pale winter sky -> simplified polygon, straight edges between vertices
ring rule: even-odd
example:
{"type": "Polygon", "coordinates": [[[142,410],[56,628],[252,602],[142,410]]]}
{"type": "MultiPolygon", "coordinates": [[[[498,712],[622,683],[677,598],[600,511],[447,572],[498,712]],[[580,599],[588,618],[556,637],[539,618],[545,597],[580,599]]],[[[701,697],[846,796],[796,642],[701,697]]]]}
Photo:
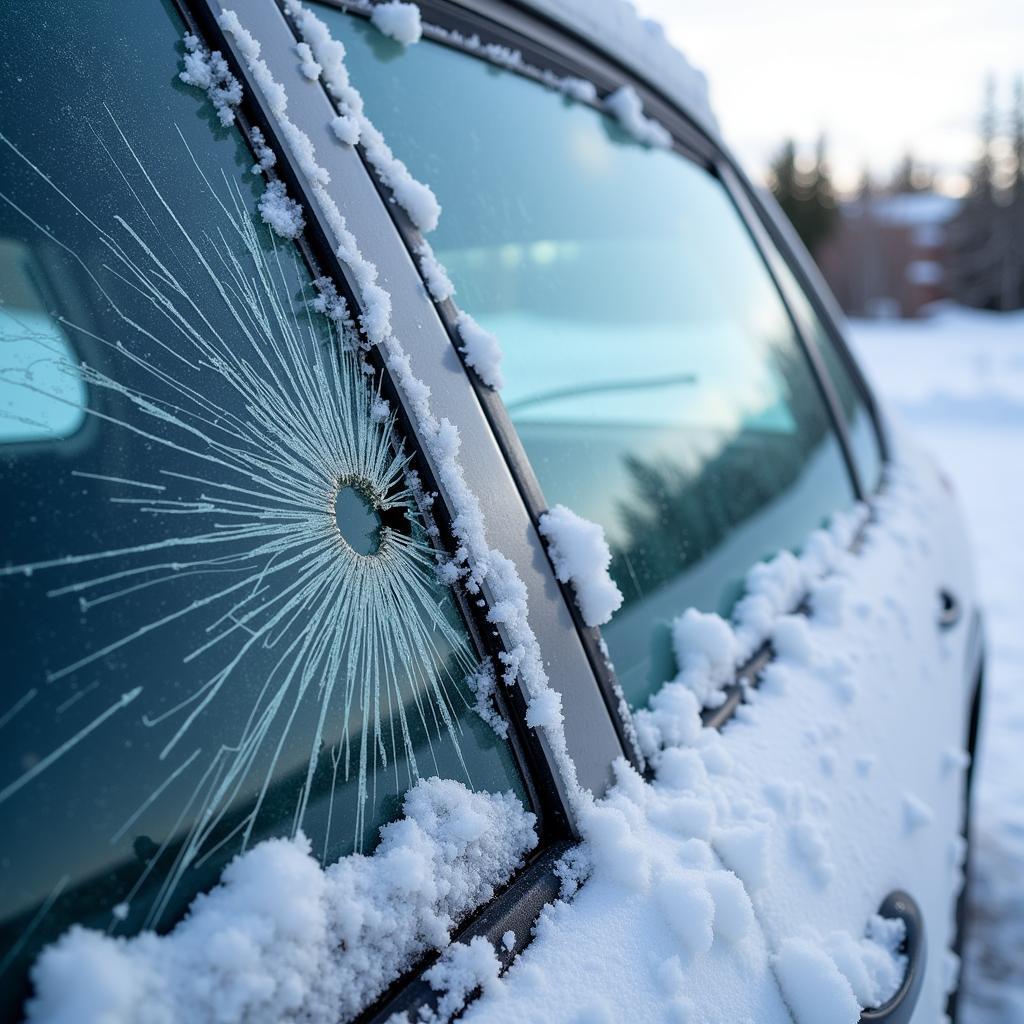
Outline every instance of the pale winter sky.
{"type": "Polygon", "coordinates": [[[749,173],[759,179],[783,137],[792,136],[809,148],[821,130],[827,130],[838,185],[852,188],[865,164],[886,175],[907,148],[942,172],[941,184],[951,192],[963,187],[960,174],[976,154],[976,131],[984,79],[990,70],[998,76],[998,100],[1008,109],[1014,75],[1024,73],[1024,0],[634,0],[641,13],[661,21],[673,42],[709,76],[712,100],[727,139],[749,173]]]}

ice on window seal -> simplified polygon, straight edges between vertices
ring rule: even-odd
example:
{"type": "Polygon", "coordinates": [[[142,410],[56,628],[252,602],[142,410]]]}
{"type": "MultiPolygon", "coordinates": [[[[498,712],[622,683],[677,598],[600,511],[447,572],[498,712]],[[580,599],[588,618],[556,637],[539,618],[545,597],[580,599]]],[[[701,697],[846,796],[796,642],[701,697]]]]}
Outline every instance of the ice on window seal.
{"type": "Polygon", "coordinates": [[[541,516],[538,529],[546,539],[557,578],[564,583],[571,583],[581,614],[586,625],[593,627],[607,623],[622,603],[623,596],[609,574],[611,554],[601,526],[579,516],[560,503],[541,516]]]}

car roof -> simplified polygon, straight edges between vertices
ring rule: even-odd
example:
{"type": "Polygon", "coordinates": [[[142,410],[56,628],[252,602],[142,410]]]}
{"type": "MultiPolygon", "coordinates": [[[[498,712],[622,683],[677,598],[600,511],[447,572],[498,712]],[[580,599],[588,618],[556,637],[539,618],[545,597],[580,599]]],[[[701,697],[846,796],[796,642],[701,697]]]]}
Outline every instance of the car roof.
{"type": "Polygon", "coordinates": [[[529,9],[581,37],[616,61],[676,105],[702,128],[717,139],[719,135],[719,127],[711,105],[706,75],[690,63],[682,52],[668,40],[660,23],[641,17],[629,0],[516,0],[518,6],[529,9]]]}

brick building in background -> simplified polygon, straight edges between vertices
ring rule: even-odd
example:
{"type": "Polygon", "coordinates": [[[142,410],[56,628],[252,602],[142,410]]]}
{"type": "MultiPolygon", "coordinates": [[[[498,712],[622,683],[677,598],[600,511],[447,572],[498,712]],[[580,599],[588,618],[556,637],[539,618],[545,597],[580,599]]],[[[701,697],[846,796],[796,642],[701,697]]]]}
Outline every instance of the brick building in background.
{"type": "Polygon", "coordinates": [[[916,317],[927,304],[948,297],[948,226],[960,207],[960,200],[933,192],[917,192],[892,195],[862,197],[841,205],[837,226],[817,254],[817,262],[841,305],[848,315],[866,317],[916,317]]]}

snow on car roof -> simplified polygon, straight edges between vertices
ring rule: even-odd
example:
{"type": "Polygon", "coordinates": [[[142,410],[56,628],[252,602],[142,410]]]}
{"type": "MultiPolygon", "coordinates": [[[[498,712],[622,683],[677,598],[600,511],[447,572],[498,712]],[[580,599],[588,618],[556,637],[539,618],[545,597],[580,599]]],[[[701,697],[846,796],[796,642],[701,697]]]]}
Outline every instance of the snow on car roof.
{"type": "Polygon", "coordinates": [[[523,6],[530,8],[585,38],[669,98],[711,135],[719,135],[718,123],[710,104],[707,77],[690,63],[685,55],[668,40],[660,23],[642,17],[628,0],[520,0],[523,6]]]}

